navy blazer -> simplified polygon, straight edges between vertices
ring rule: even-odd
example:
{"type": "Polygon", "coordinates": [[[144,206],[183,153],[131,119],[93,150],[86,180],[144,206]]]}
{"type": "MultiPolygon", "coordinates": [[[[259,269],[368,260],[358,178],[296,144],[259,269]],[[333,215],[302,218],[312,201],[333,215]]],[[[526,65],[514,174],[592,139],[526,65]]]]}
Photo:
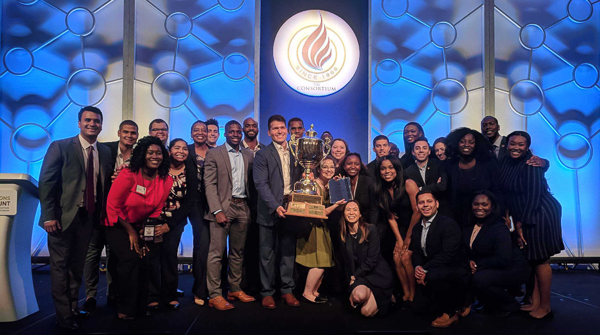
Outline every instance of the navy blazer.
{"type": "Polygon", "coordinates": [[[276,209],[283,204],[284,193],[283,168],[289,169],[290,173],[290,179],[292,188],[295,181],[299,180],[302,172],[299,166],[295,166],[295,159],[290,150],[290,166],[286,167],[282,167],[282,163],[275,146],[272,141],[270,144],[257,152],[254,159],[253,174],[254,183],[258,194],[257,215],[257,223],[266,226],[274,226],[277,222],[277,218],[276,209]]]}
{"type": "Polygon", "coordinates": [[[470,239],[475,225],[471,225],[463,231],[463,244],[467,253],[468,259],[476,262],[478,271],[489,268],[494,269],[503,269],[511,267],[517,264],[528,264],[522,252],[512,241],[511,234],[508,228],[501,219],[495,222],[485,222],[482,226],[473,243],[472,248],[470,246],[470,239]]]}
{"type": "Polygon", "coordinates": [[[461,241],[461,230],[457,223],[449,217],[444,216],[438,212],[429,229],[426,240],[426,246],[427,256],[425,256],[421,247],[421,239],[423,227],[419,222],[413,229],[412,237],[410,247],[412,253],[413,264],[415,267],[420,266],[427,270],[434,267],[459,266],[465,264],[464,260],[460,251],[461,241]]]}
{"type": "Polygon", "coordinates": [[[427,163],[426,172],[424,181],[421,175],[417,164],[410,165],[404,172],[405,179],[411,179],[423,190],[431,191],[437,196],[441,193],[446,191],[447,183],[447,176],[444,167],[442,166],[442,162],[437,159],[432,159],[430,158],[427,163]],[[438,184],[438,179],[442,179],[438,184]]]}

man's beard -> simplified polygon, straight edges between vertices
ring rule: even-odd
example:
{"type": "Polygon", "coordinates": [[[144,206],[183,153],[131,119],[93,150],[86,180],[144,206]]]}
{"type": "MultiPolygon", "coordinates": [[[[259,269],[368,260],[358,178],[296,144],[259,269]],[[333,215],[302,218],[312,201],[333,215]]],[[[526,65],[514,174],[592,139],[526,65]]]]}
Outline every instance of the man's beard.
{"type": "Polygon", "coordinates": [[[249,141],[253,141],[257,137],[257,133],[254,133],[256,134],[252,136],[245,132],[244,135],[244,139],[249,141]]]}

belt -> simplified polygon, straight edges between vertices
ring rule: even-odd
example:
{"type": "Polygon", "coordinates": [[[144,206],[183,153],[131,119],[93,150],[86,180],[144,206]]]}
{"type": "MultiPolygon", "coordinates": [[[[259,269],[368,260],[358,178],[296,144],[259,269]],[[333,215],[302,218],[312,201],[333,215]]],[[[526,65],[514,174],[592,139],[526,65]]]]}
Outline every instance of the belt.
{"type": "Polygon", "coordinates": [[[246,198],[238,198],[232,197],[231,200],[231,202],[236,203],[242,203],[246,201],[246,198]]]}
{"type": "Polygon", "coordinates": [[[292,195],[290,194],[286,195],[284,195],[283,198],[284,200],[291,201],[292,199],[292,195]]]}

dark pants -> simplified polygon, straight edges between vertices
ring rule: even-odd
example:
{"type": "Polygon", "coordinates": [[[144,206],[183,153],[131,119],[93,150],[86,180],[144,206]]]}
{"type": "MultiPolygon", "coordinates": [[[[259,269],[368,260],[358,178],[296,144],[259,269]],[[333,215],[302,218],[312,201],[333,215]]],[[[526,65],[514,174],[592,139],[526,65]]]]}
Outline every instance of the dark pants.
{"type": "Polygon", "coordinates": [[[168,303],[172,301],[177,301],[178,271],[178,251],[182,233],[183,233],[185,222],[176,226],[170,231],[163,235],[163,242],[149,244],[150,251],[148,255],[149,271],[149,279],[148,277],[149,288],[148,303],[155,302],[161,302],[168,303]]]}
{"type": "Polygon", "coordinates": [[[285,220],[278,220],[275,226],[269,226],[259,225],[259,239],[261,290],[262,297],[271,296],[275,293],[275,279],[276,267],[278,267],[281,281],[281,294],[287,294],[291,293],[295,287],[294,278],[293,280],[296,246],[296,237],[284,229],[285,220]]]}
{"type": "Polygon", "coordinates": [[[209,222],[203,219],[203,209],[201,204],[196,204],[190,213],[189,218],[193,231],[193,269],[194,283],[192,289],[193,294],[197,297],[204,300],[208,297],[207,282],[207,263],[210,240],[209,222]]]}
{"type": "Polygon", "coordinates": [[[243,290],[251,294],[258,293],[260,290],[259,258],[259,227],[255,220],[248,224],[245,246],[243,267],[242,274],[242,281],[241,286],[243,290]]]}
{"type": "Polygon", "coordinates": [[[106,234],[111,252],[111,258],[117,259],[117,273],[120,280],[117,295],[117,312],[130,316],[143,315],[146,311],[148,291],[147,270],[147,259],[139,257],[135,250],[131,250],[128,234],[122,226],[106,227],[106,234]]]}
{"type": "Polygon", "coordinates": [[[465,268],[459,267],[436,267],[430,268],[426,275],[425,282],[425,286],[418,284],[415,294],[415,298],[413,302],[413,309],[417,312],[432,312],[439,316],[442,312],[451,316],[461,309],[466,297],[468,272],[465,268]]]}
{"type": "Polygon", "coordinates": [[[80,208],[75,217],[67,229],[61,232],[56,236],[48,235],[48,247],[50,258],[51,288],[57,318],[62,319],[71,316],[71,309],[77,309],[78,295],[82,280],[85,258],[93,231],[93,218],[89,218],[85,208],[80,208]]]}
{"type": "Polygon", "coordinates": [[[504,269],[488,269],[478,270],[473,276],[473,284],[478,297],[485,305],[493,310],[498,311],[516,312],[520,310],[519,305],[512,295],[507,292],[507,289],[524,284],[528,279],[531,270],[527,263],[515,264],[510,268],[504,269]]]}
{"type": "Polygon", "coordinates": [[[85,262],[84,271],[84,276],[86,292],[86,297],[96,297],[99,279],[99,268],[103,249],[106,245],[106,268],[107,292],[107,296],[113,297],[116,296],[117,289],[116,264],[114,261],[110,261],[110,251],[107,244],[104,226],[99,226],[94,228],[93,234],[89,246],[85,262]]]}

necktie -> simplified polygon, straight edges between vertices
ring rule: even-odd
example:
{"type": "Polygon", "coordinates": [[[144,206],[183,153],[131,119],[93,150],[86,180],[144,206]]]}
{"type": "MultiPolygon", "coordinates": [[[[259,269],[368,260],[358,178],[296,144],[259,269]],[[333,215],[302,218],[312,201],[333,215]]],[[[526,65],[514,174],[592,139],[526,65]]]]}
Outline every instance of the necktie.
{"type": "Polygon", "coordinates": [[[93,146],[89,146],[87,167],[86,176],[85,202],[86,209],[90,215],[95,211],[95,206],[94,185],[94,161],[93,157],[94,153],[94,149],[93,146]]]}
{"type": "Polygon", "coordinates": [[[491,146],[493,147],[493,151],[495,156],[498,157],[499,153],[498,146],[496,145],[491,146]]]}

